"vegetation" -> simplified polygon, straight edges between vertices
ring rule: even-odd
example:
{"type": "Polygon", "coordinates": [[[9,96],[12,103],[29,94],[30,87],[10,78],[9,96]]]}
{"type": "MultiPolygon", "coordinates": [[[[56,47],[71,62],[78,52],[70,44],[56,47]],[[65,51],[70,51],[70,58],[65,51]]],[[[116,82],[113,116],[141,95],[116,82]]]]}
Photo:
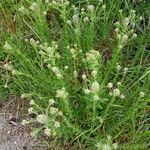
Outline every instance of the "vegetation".
{"type": "Polygon", "coordinates": [[[100,0],[64,1],[57,0],[57,1],[42,0],[34,1],[25,0],[15,1],[5,0],[0,3],[1,13],[2,17],[0,26],[2,39],[0,56],[1,62],[0,98],[9,94],[20,95],[23,100],[30,104],[30,108],[24,108],[29,114],[26,119],[22,121],[22,125],[34,125],[35,128],[31,134],[34,137],[44,136],[47,148],[64,149],[66,143],[70,143],[70,149],[105,150],[118,149],[133,150],[148,149],[150,139],[149,124],[149,105],[150,95],[149,91],[150,87],[150,53],[148,45],[149,37],[148,2],[143,0],[108,0],[104,1],[100,0]]]}

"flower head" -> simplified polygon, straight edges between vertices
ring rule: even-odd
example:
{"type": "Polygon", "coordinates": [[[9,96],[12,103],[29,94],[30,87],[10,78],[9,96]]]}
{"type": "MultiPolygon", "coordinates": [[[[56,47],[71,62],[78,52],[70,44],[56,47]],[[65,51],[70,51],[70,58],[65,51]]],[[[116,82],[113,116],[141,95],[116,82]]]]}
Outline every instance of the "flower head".
{"type": "Polygon", "coordinates": [[[84,92],[87,96],[90,92],[90,90],[88,89],[84,89],[84,92]]]}
{"type": "Polygon", "coordinates": [[[142,98],[146,95],[145,94],[142,90],[140,93],[140,97],[142,98]]]}
{"type": "Polygon", "coordinates": [[[50,99],[49,101],[49,105],[51,105],[55,104],[55,103],[54,99],[50,99]]]}
{"type": "Polygon", "coordinates": [[[94,69],[91,73],[92,77],[94,77],[95,78],[97,74],[97,71],[95,70],[94,69]]]}
{"type": "Polygon", "coordinates": [[[94,95],[93,99],[95,100],[93,101],[98,101],[99,100],[99,96],[97,95],[98,94],[94,95]]]}
{"type": "Polygon", "coordinates": [[[43,114],[41,114],[37,116],[37,121],[42,124],[45,124],[47,121],[47,116],[43,114]]]}
{"type": "Polygon", "coordinates": [[[30,10],[34,11],[37,10],[38,6],[39,5],[35,2],[33,2],[30,7],[30,10]]]}
{"type": "Polygon", "coordinates": [[[92,83],[92,87],[91,88],[94,94],[95,93],[99,91],[99,85],[96,81],[92,83]]]}
{"type": "Polygon", "coordinates": [[[110,89],[114,86],[113,85],[112,83],[108,83],[107,87],[110,89]]]}
{"type": "Polygon", "coordinates": [[[57,128],[61,127],[60,126],[60,122],[56,121],[54,123],[54,127],[57,128]]]}
{"type": "Polygon", "coordinates": [[[27,125],[29,122],[26,120],[22,120],[21,124],[23,125],[27,125]]]}
{"type": "Polygon", "coordinates": [[[120,90],[116,88],[116,89],[113,90],[113,95],[116,96],[120,96],[120,90]]]}
{"type": "Polygon", "coordinates": [[[44,130],[44,132],[46,136],[50,136],[51,134],[51,129],[47,128],[44,130]]]}
{"type": "Polygon", "coordinates": [[[56,91],[56,97],[63,98],[64,99],[68,96],[68,92],[66,92],[64,88],[61,89],[56,91]]]}
{"type": "Polygon", "coordinates": [[[88,5],[87,8],[90,12],[94,12],[95,8],[94,5],[88,5]]]}
{"type": "Polygon", "coordinates": [[[32,99],[30,102],[30,105],[34,105],[35,103],[32,99]]]}
{"type": "Polygon", "coordinates": [[[31,106],[28,110],[28,114],[30,114],[34,113],[34,112],[32,107],[31,106]]]}

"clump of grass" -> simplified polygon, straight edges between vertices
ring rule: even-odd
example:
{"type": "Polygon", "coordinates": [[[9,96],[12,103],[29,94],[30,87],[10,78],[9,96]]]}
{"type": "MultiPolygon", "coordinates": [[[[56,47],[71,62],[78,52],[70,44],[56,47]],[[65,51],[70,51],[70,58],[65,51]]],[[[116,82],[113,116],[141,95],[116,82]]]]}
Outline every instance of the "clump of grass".
{"type": "MultiPolygon", "coordinates": [[[[15,6],[17,17],[21,24],[19,29],[7,39],[4,45],[4,50],[9,56],[9,61],[4,64],[3,68],[9,76],[9,81],[6,88],[15,94],[20,94],[22,99],[30,100],[30,108],[28,108],[28,114],[35,114],[33,118],[29,117],[21,123],[24,125],[30,124],[34,124],[38,127],[32,132],[32,136],[38,136],[43,135],[49,137],[53,137],[58,143],[60,139],[71,141],[75,145],[72,145],[72,149],[79,146],[83,149],[133,149],[133,147],[142,148],[148,148],[149,135],[148,128],[148,121],[149,83],[149,75],[150,69],[146,67],[149,54],[144,48],[137,47],[137,51],[133,52],[134,43],[140,39],[140,34],[138,35],[137,27],[143,19],[133,10],[118,10],[121,4],[114,1],[107,4],[102,1],[94,1],[92,5],[89,1],[78,2],[73,5],[67,1],[61,2],[40,1],[36,3],[26,2],[20,3],[15,6]],[[22,27],[26,27],[23,31],[22,32],[22,27]],[[111,15],[112,10],[116,10],[111,15]],[[103,46],[102,41],[106,41],[103,46]],[[116,9],[114,8],[115,3],[116,9]]],[[[48,142],[53,142],[48,138],[48,142]]]]}

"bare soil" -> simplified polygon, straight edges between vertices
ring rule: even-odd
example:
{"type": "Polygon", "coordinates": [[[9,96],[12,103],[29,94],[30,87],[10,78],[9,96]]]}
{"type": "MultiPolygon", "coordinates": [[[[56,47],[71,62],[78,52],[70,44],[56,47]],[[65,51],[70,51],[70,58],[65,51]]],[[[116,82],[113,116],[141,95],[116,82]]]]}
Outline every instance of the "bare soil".
{"type": "Polygon", "coordinates": [[[30,128],[32,127],[23,126],[21,123],[21,122],[25,116],[22,115],[24,114],[19,112],[24,110],[22,110],[24,104],[23,103],[20,99],[20,98],[15,97],[11,97],[7,102],[0,104],[0,150],[44,150],[44,148],[39,146],[41,145],[41,139],[34,139],[30,134],[32,129],[30,128]]]}

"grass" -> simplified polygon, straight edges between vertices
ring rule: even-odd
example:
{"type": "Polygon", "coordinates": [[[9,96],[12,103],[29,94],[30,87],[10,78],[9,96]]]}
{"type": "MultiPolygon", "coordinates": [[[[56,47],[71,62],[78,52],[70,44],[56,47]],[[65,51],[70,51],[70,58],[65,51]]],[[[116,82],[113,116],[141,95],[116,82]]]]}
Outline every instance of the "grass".
{"type": "Polygon", "coordinates": [[[118,148],[119,149],[132,150],[148,149],[150,138],[149,125],[150,73],[149,32],[149,7],[148,2],[139,0],[135,1],[113,0],[100,3],[96,0],[91,1],[70,1],[69,5],[54,3],[50,5],[46,4],[41,0],[37,2],[38,6],[30,1],[11,1],[7,0],[4,2],[0,2],[1,14],[2,16],[0,29],[2,38],[1,45],[0,59],[2,64],[0,69],[1,75],[0,97],[4,97],[9,94],[18,95],[27,102],[31,104],[31,108],[25,108],[29,114],[36,114],[37,118],[27,115],[27,119],[24,124],[32,124],[37,127],[31,134],[37,137],[44,136],[46,145],[49,149],[55,147],[55,149],[66,149],[65,144],[68,143],[70,149],[96,149],[101,150],[118,148]],[[72,6],[73,3],[76,7],[72,6]],[[115,22],[119,21],[119,24],[115,22]]]}

